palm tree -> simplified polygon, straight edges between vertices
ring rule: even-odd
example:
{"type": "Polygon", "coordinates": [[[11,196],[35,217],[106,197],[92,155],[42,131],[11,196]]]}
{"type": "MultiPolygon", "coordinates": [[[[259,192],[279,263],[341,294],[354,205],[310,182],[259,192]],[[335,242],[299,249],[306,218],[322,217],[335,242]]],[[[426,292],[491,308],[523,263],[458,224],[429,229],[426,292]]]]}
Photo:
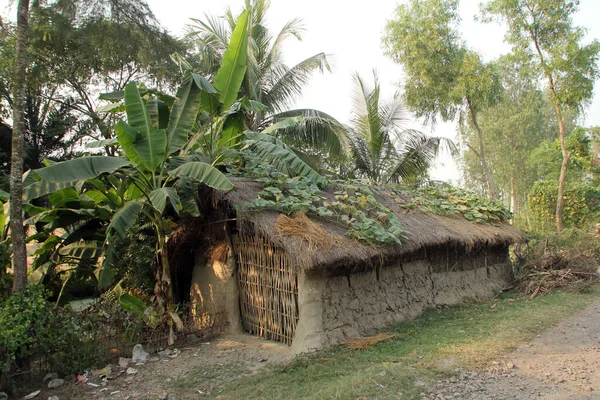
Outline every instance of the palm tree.
{"type": "MultiPolygon", "coordinates": [[[[250,10],[248,26],[247,70],[238,96],[261,103],[265,108],[259,111],[247,113],[245,123],[247,130],[261,132],[270,127],[266,132],[276,136],[300,150],[300,154],[324,148],[329,156],[339,156],[344,153],[345,146],[342,126],[332,117],[320,111],[308,109],[289,110],[295,99],[300,96],[313,73],[331,71],[326,54],[318,53],[291,67],[285,66],[283,58],[283,46],[286,40],[293,37],[301,41],[304,28],[300,19],[289,20],[275,36],[265,26],[265,17],[270,5],[270,0],[246,0],[246,8],[250,10]]],[[[205,71],[213,75],[221,64],[222,56],[229,43],[230,36],[237,19],[228,7],[223,18],[206,15],[205,20],[193,19],[194,24],[188,28],[188,35],[195,40],[201,55],[205,71]]]]}
{"type": "Polygon", "coordinates": [[[25,128],[25,115],[24,111],[25,99],[26,54],[28,34],[29,0],[19,0],[17,12],[17,41],[14,70],[13,93],[13,119],[14,123],[12,135],[10,191],[11,206],[10,213],[10,222],[13,258],[13,293],[24,291],[27,283],[27,263],[25,241],[25,233],[23,225],[23,214],[22,199],[23,185],[22,180],[24,155],[23,151],[25,128]]]}
{"type": "Polygon", "coordinates": [[[453,153],[455,149],[454,143],[444,138],[431,137],[419,131],[407,128],[410,118],[409,114],[402,101],[397,96],[388,102],[382,103],[380,99],[380,86],[376,72],[374,72],[374,87],[369,87],[357,72],[354,76],[355,86],[354,107],[351,125],[347,129],[349,142],[352,155],[350,177],[364,177],[375,183],[387,184],[385,183],[413,182],[424,178],[437,154],[441,144],[445,144],[453,153]]]}

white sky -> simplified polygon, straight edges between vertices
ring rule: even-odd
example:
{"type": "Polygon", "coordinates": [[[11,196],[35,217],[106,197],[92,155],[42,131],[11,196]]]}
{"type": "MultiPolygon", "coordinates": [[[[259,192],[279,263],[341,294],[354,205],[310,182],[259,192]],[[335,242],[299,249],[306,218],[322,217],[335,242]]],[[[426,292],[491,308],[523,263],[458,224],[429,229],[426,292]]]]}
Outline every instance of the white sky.
{"type": "MultiPolygon", "coordinates": [[[[334,72],[323,75],[315,75],[296,104],[297,108],[314,108],[325,112],[346,123],[351,110],[352,72],[358,72],[365,78],[370,78],[374,68],[378,71],[383,97],[391,97],[398,89],[397,83],[402,81],[401,67],[393,63],[383,54],[381,39],[386,23],[393,16],[396,5],[403,2],[398,0],[373,0],[353,6],[351,1],[333,0],[273,0],[268,15],[268,28],[277,32],[285,22],[296,17],[302,18],[306,29],[304,40],[300,42],[290,38],[285,45],[286,64],[290,66],[319,52],[328,53],[334,72]]],[[[146,0],[158,19],[175,35],[183,34],[183,28],[189,22],[189,18],[203,18],[204,14],[222,15],[224,10],[229,5],[235,13],[240,11],[245,0],[146,0]]],[[[479,0],[461,0],[461,9],[463,37],[471,48],[479,52],[487,62],[511,50],[503,42],[504,29],[496,24],[481,24],[473,20],[473,16],[478,13],[479,0]]],[[[581,0],[580,11],[575,18],[576,24],[587,27],[589,31],[587,38],[600,38],[600,25],[596,24],[600,12],[600,0],[581,0]]],[[[446,157],[438,162],[432,173],[434,179],[459,181],[461,175],[453,162],[446,157]]],[[[595,97],[587,112],[586,125],[600,125],[600,98],[597,87],[595,97]]],[[[455,123],[438,123],[433,132],[429,126],[422,129],[435,135],[456,138],[455,123]]],[[[15,7],[7,8],[9,0],[0,0],[0,14],[14,20],[15,7]]]]}
{"type": "MultiPolygon", "coordinates": [[[[279,30],[286,21],[296,17],[302,18],[307,29],[302,42],[290,39],[285,44],[286,63],[290,66],[321,51],[331,55],[333,70],[332,74],[315,75],[296,104],[297,108],[313,108],[326,112],[343,122],[347,122],[352,104],[352,73],[357,71],[365,78],[370,78],[374,67],[378,72],[384,97],[391,97],[398,89],[397,83],[402,81],[402,69],[383,54],[381,40],[386,22],[393,17],[395,7],[403,1],[395,0],[373,0],[366,2],[358,2],[353,7],[352,2],[339,0],[305,0],[301,1],[273,0],[268,15],[268,27],[274,31],[279,30]]],[[[202,0],[198,1],[180,0],[147,0],[150,6],[162,23],[174,34],[182,34],[184,25],[192,18],[202,18],[204,14],[222,15],[225,8],[229,5],[235,13],[241,10],[243,0],[202,0]]],[[[461,10],[463,37],[469,46],[481,54],[487,62],[510,51],[510,47],[503,43],[504,29],[495,23],[481,24],[472,17],[479,12],[479,0],[461,0],[461,10]]],[[[589,27],[588,38],[600,38],[600,27],[597,23],[597,18],[600,14],[600,0],[582,0],[579,12],[575,19],[576,24],[589,27]]],[[[432,172],[433,179],[459,181],[460,174],[454,162],[447,157],[442,157],[432,172]]],[[[435,135],[456,139],[455,123],[438,123],[433,131],[428,126],[422,129],[435,135]]],[[[600,125],[600,96],[596,95],[587,113],[586,125],[600,125]]]]}

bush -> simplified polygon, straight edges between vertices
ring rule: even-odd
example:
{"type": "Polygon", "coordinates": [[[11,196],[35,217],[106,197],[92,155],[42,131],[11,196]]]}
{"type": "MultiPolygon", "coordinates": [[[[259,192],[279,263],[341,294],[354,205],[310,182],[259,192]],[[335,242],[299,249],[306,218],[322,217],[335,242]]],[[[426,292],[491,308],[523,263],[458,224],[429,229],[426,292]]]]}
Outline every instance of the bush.
{"type": "MultiPolygon", "coordinates": [[[[565,227],[576,227],[585,228],[600,220],[600,190],[590,185],[580,184],[576,184],[565,187],[564,195],[563,222],[565,227]]],[[[558,187],[558,182],[554,181],[537,181],[530,191],[528,197],[529,207],[532,212],[536,226],[534,228],[541,231],[553,230],[555,223],[555,218],[558,187]]]]}
{"type": "Polygon", "coordinates": [[[3,303],[0,308],[0,360],[9,360],[10,365],[4,364],[0,365],[0,372],[4,373],[11,370],[29,369],[32,364],[44,366],[46,370],[54,372],[64,376],[77,373],[91,366],[102,356],[93,344],[93,338],[88,331],[83,329],[76,314],[68,308],[56,307],[46,300],[44,291],[41,286],[30,286],[22,293],[14,294],[3,303]]]}

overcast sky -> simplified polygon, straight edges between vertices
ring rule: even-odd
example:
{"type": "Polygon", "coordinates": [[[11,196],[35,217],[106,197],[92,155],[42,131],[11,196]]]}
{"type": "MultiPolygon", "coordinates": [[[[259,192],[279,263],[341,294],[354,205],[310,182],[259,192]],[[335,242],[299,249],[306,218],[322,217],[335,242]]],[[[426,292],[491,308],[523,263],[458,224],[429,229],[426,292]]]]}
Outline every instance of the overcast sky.
{"type": "MultiPolygon", "coordinates": [[[[323,75],[315,75],[296,104],[297,108],[314,108],[330,114],[342,122],[347,122],[351,110],[352,72],[358,72],[365,78],[370,78],[373,68],[378,71],[384,97],[392,97],[402,79],[402,69],[385,56],[381,44],[381,39],[386,22],[392,18],[399,0],[374,0],[357,2],[355,7],[349,1],[335,0],[272,0],[267,20],[269,29],[277,31],[289,20],[298,17],[303,19],[306,30],[303,41],[299,42],[290,38],[285,45],[286,64],[290,66],[319,52],[330,54],[334,72],[323,75]]],[[[241,10],[244,0],[146,0],[161,23],[175,35],[183,34],[185,25],[189,23],[191,18],[203,18],[204,14],[222,15],[225,8],[229,5],[236,14],[241,10]]],[[[487,62],[511,50],[503,41],[504,29],[494,23],[484,24],[474,21],[473,16],[479,12],[479,0],[461,0],[461,9],[463,37],[471,48],[479,52],[487,62]]],[[[600,38],[600,25],[596,23],[600,13],[600,0],[582,0],[574,22],[589,29],[587,39],[600,38]]],[[[442,160],[433,173],[434,178],[459,180],[459,173],[451,160],[442,160]]],[[[600,96],[596,95],[587,112],[586,125],[600,125],[600,96]]],[[[455,138],[455,123],[443,124],[439,123],[432,134],[455,138]]],[[[0,4],[8,4],[8,0],[0,0],[0,4]]],[[[0,7],[4,16],[7,7],[0,7]]],[[[430,126],[422,129],[431,132],[430,126]]]]}

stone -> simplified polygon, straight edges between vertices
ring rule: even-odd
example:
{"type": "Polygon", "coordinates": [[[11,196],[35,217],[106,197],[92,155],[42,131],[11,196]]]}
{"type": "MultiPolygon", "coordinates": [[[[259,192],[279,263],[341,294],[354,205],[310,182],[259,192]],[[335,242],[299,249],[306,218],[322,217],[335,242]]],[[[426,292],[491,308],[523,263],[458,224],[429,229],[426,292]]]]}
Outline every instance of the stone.
{"type": "Polygon", "coordinates": [[[47,382],[46,381],[58,378],[58,374],[56,373],[49,373],[45,375],[43,379],[43,382],[47,382]]]}
{"type": "Polygon", "coordinates": [[[131,358],[132,363],[145,363],[147,360],[149,354],[148,353],[144,351],[143,346],[140,344],[136,344],[133,349],[132,354],[132,360],[131,358]]]}
{"type": "Polygon", "coordinates": [[[52,379],[48,384],[48,388],[51,389],[57,388],[63,385],[65,381],[64,380],[59,378],[54,378],[56,379],[52,379]]]}
{"type": "Polygon", "coordinates": [[[162,357],[166,357],[170,355],[171,355],[172,351],[168,348],[162,351],[159,351],[157,354],[162,357]]]}

